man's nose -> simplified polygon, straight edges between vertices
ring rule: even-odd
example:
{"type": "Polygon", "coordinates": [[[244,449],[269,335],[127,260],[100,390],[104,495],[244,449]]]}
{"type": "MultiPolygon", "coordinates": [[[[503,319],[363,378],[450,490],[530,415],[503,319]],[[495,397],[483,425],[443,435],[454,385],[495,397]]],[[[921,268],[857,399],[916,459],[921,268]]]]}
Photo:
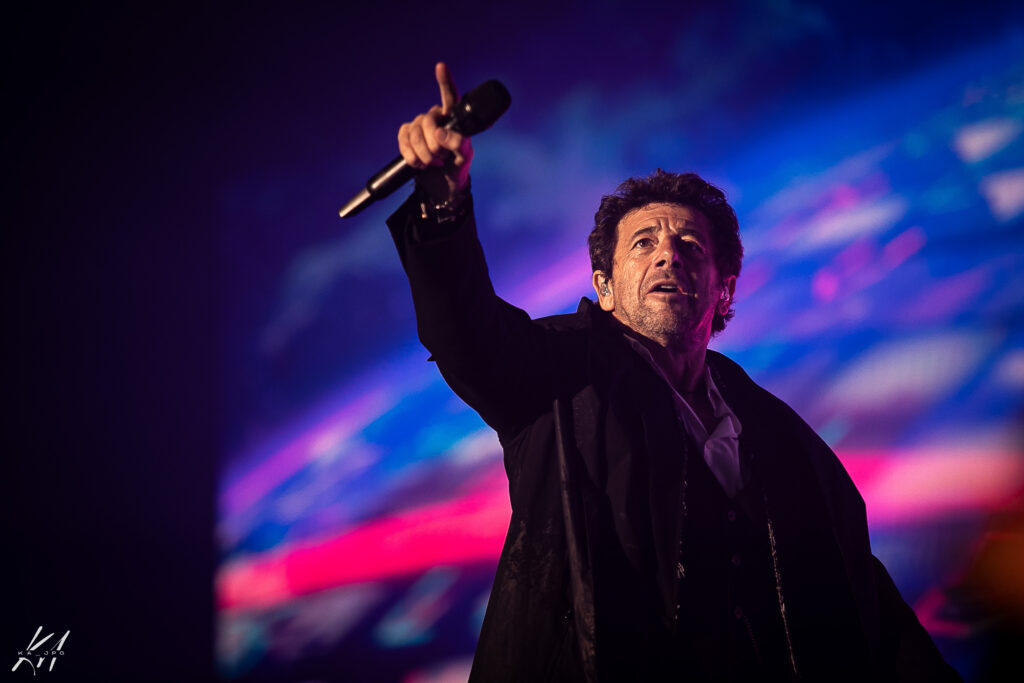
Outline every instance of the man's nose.
{"type": "Polygon", "coordinates": [[[682,265],[682,246],[680,240],[670,238],[662,240],[656,253],[655,267],[674,267],[682,265]]]}

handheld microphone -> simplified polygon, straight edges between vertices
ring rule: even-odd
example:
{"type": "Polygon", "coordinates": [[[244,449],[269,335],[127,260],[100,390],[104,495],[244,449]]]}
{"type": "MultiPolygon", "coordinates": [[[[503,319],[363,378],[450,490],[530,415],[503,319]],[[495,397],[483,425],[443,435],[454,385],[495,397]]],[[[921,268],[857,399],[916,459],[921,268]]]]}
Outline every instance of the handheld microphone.
{"type": "MultiPolygon", "coordinates": [[[[488,129],[510,106],[510,96],[504,85],[492,79],[466,93],[442,122],[443,127],[466,136],[473,136],[488,129]]],[[[369,179],[364,187],[339,210],[339,216],[343,218],[355,215],[372,203],[389,195],[416,175],[419,169],[409,166],[400,155],[369,179]]]]}

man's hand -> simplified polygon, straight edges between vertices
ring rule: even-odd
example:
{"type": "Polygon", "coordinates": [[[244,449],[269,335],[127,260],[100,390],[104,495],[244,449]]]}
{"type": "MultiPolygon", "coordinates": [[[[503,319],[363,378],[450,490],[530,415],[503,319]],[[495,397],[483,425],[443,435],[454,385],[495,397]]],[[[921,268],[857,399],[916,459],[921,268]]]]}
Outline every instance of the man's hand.
{"type": "Polygon", "coordinates": [[[470,138],[439,126],[439,122],[450,113],[458,100],[458,93],[448,68],[442,61],[435,65],[435,74],[441,97],[441,105],[436,105],[410,122],[402,124],[398,132],[399,150],[405,161],[412,167],[424,170],[415,177],[417,186],[438,202],[450,199],[467,187],[473,151],[470,138]]]}

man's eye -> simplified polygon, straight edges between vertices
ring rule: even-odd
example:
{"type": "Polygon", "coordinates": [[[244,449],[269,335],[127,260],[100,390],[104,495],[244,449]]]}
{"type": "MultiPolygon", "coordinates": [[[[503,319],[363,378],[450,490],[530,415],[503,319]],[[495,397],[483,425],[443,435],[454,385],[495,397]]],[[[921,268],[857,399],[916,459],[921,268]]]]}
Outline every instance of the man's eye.
{"type": "Polygon", "coordinates": [[[646,248],[653,245],[653,241],[649,238],[642,238],[634,244],[634,248],[638,247],[642,248],[646,248]]]}

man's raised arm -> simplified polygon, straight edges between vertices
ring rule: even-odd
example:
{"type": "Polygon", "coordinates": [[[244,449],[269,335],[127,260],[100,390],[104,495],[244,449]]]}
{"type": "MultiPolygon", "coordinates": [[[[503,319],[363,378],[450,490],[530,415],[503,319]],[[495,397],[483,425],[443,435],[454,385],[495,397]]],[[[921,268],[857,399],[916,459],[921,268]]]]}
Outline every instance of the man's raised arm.
{"type": "Polygon", "coordinates": [[[442,101],[400,127],[398,134],[399,152],[409,165],[419,169],[413,194],[387,221],[410,283],[420,340],[430,352],[449,385],[503,437],[510,436],[550,406],[552,381],[557,365],[553,359],[554,335],[531,321],[527,313],[500,299],[494,292],[474,222],[469,174],[474,149],[469,138],[439,125],[459,98],[447,65],[439,62],[434,69],[442,101]]]}

